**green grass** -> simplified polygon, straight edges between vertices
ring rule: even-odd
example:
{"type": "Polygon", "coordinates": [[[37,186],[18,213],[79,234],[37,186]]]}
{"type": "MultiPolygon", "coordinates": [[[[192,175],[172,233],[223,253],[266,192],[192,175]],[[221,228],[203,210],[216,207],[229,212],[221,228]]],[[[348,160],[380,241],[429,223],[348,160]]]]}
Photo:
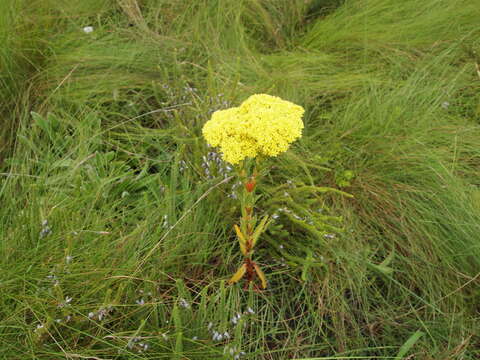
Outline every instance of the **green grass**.
{"type": "Polygon", "coordinates": [[[0,116],[0,359],[232,359],[228,351],[233,345],[249,359],[477,359],[480,354],[479,295],[480,273],[480,102],[478,2],[463,0],[336,0],[294,0],[98,1],[8,0],[0,2],[0,116]],[[255,256],[267,274],[270,286],[263,293],[224,284],[241,262],[231,226],[239,216],[237,202],[229,196],[234,181],[215,170],[211,179],[204,174],[201,157],[210,151],[201,136],[201,127],[215,110],[238,104],[251,94],[263,92],[280,96],[306,107],[304,136],[285,155],[267,161],[272,170],[263,183],[258,211],[281,215],[262,240],[255,256]],[[212,342],[211,330],[228,331],[230,338],[212,342]],[[252,307],[254,314],[245,313],[236,326],[230,319],[252,307]],[[92,34],[83,33],[83,26],[94,26],[92,34]],[[142,353],[140,343],[150,346],[142,353]],[[294,212],[279,212],[284,206],[294,212]]]}

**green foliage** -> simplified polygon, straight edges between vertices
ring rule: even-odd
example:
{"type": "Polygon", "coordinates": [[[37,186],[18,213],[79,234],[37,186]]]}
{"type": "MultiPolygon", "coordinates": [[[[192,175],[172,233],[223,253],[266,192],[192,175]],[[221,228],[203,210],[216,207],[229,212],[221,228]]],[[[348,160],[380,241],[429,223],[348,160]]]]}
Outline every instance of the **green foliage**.
{"type": "Polygon", "coordinates": [[[144,359],[229,359],[244,351],[247,359],[409,358],[442,359],[475,359],[479,356],[478,287],[480,215],[479,197],[480,109],[478,3],[465,0],[395,1],[391,0],[145,1],[26,1],[0,1],[0,98],[0,358],[17,359],[89,358],[144,359]],[[213,111],[238,104],[253,93],[271,93],[306,107],[304,135],[288,153],[266,163],[272,170],[262,181],[256,212],[274,219],[256,246],[256,256],[270,283],[264,293],[224,284],[241,262],[232,225],[239,215],[229,171],[205,145],[200,130],[213,111]],[[88,34],[81,29],[93,25],[94,31],[88,34]]]}

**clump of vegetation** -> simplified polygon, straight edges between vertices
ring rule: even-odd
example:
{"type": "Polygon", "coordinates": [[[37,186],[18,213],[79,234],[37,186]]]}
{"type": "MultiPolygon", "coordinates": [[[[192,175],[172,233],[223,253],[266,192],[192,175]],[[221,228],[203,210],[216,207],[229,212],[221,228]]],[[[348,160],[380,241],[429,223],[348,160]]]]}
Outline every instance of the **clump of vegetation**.
{"type": "Polygon", "coordinates": [[[304,110],[301,106],[264,93],[251,96],[238,107],[217,111],[212,115],[212,119],[204,125],[202,132],[209,145],[220,147],[224,159],[235,166],[243,190],[240,197],[240,205],[241,213],[240,226],[234,225],[241,252],[244,257],[244,262],[229,281],[232,285],[245,276],[247,281],[246,286],[258,275],[263,289],[267,288],[267,280],[262,270],[252,259],[252,255],[259,238],[267,229],[270,223],[269,216],[265,215],[260,221],[254,213],[256,199],[255,190],[258,182],[264,174],[259,173],[259,168],[262,157],[274,157],[288,150],[291,143],[300,137],[304,125],[302,121],[304,110]]]}
{"type": "Polygon", "coordinates": [[[477,359],[479,354],[478,290],[480,261],[479,150],[479,36],[477,3],[465,0],[416,1],[370,0],[165,1],[137,0],[36,1],[8,0],[0,2],[0,86],[2,123],[0,137],[0,357],[11,359],[93,358],[196,359],[269,359],[374,358],[477,359]],[[274,219],[255,248],[255,260],[269,276],[268,288],[259,292],[225,284],[243,257],[239,252],[233,224],[239,215],[232,167],[204,143],[201,129],[215,111],[230,108],[255,93],[269,93],[305,107],[303,135],[280,157],[263,161],[270,170],[263,177],[256,204],[274,219]]]}

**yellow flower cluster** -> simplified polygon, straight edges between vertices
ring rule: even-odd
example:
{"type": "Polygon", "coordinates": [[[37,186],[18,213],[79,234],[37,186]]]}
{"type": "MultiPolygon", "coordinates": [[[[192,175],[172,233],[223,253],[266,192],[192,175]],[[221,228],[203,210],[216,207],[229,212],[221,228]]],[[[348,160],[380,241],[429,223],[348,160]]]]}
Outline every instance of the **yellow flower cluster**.
{"type": "Polygon", "coordinates": [[[258,155],[275,156],[287,150],[290,144],[300,137],[304,126],[302,120],[304,109],[300,106],[277,97],[264,94],[257,94],[251,96],[239,106],[214,112],[211,119],[203,126],[203,134],[208,143],[212,146],[220,148],[224,160],[235,165],[247,157],[254,157],[258,155]]]}

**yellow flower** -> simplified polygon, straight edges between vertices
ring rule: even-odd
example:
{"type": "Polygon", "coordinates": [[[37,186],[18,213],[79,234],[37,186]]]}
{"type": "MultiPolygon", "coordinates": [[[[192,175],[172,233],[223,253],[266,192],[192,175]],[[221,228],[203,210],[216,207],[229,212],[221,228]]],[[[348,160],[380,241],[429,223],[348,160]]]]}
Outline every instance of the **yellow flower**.
{"type": "Polygon", "coordinates": [[[248,157],[254,157],[258,155],[275,156],[287,150],[291,143],[300,137],[303,127],[302,116],[305,110],[300,106],[277,97],[264,94],[257,94],[251,96],[239,106],[214,112],[211,119],[203,126],[203,134],[208,143],[215,147],[219,147],[225,161],[236,164],[248,157]]]}

